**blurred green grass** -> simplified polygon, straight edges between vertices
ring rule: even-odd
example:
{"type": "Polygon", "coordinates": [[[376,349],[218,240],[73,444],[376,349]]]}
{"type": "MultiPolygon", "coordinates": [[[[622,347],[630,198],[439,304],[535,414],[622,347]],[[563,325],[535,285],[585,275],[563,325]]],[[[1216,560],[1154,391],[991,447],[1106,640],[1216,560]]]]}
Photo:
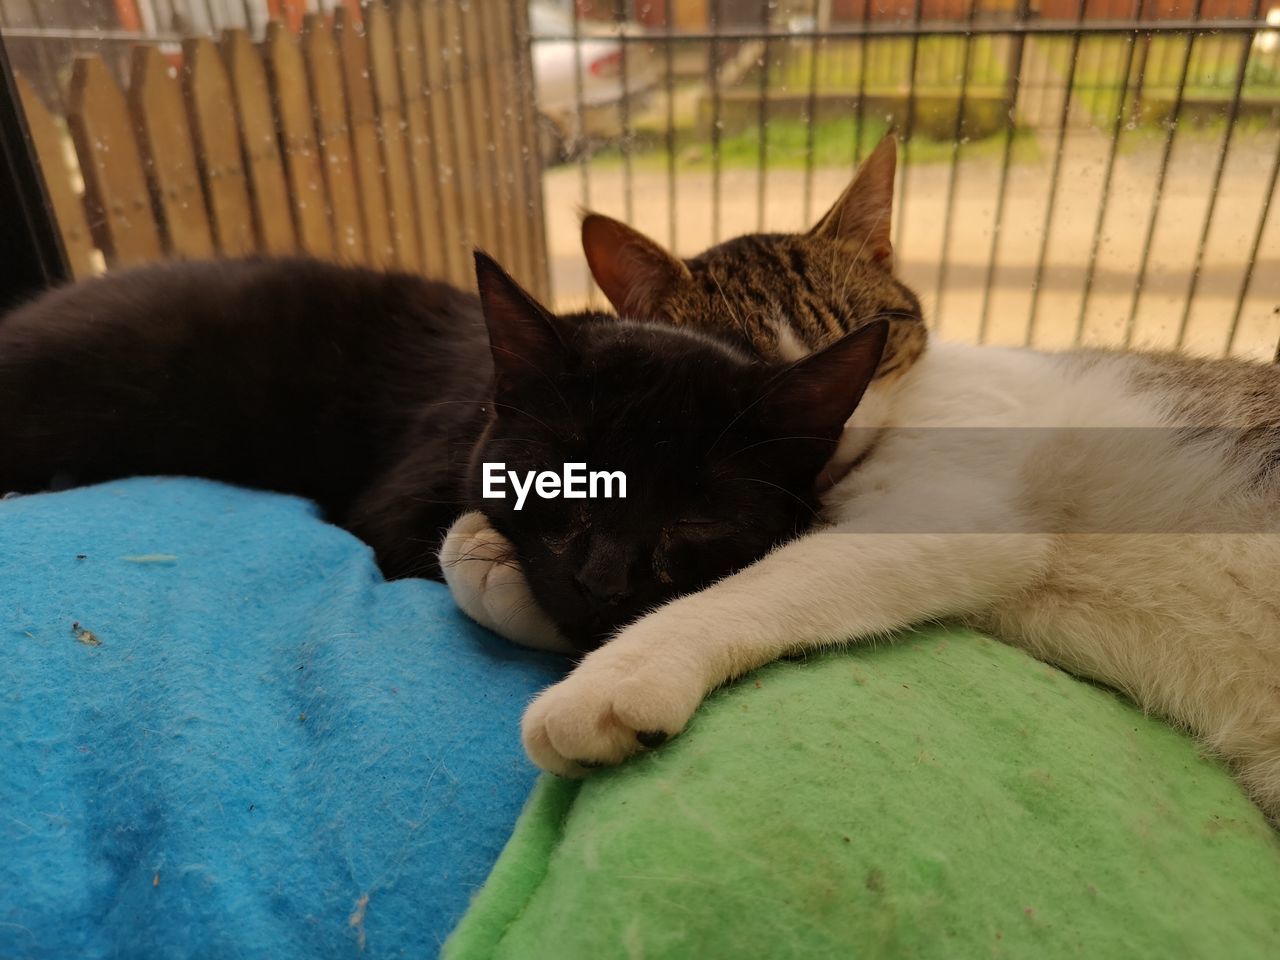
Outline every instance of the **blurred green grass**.
{"type": "MultiPolygon", "coordinates": [[[[803,168],[812,142],[813,167],[852,166],[857,156],[864,156],[889,130],[888,124],[876,118],[865,118],[860,134],[861,151],[854,150],[859,138],[858,120],[853,114],[818,120],[811,124],[802,119],[770,118],[764,140],[764,163],[767,168],[803,168]]],[[[721,168],[757,167],[761,161],[761,133],[759,125],[720,137],[718,148],[721,168]]],[[[674,131],[674,155],[680,170],[704,170],[713,167],[715,153],[707,133],[687,127],[674,131]]],[[[657,131],[639,131],[629,145],[633,164],[638,168],[666,168],[668,154],[664,133],[657,131]]],[[[900,161],[910,164],[951,162],[954,150],[951,142],[917,137],[901,152],[900,161]]],[[[1006,142],[1003,134],[961,144],[962,157],[1001,156],[1006,142]]],[[[1035,136],[1028,130],[1015,131],[1012,157],[1018,161],[1032,161],[1040,156],[1035,136]]],[[[621,162],[624,150],[616,142],[596,152],[591,159],[592,164],[610,165],[621,162]]]]}
{"type": "MultiPolygon", "coordinates": [[[[891,37],[859,41],[819,41],[816,45],[802,40],[790,43],[778,58],[770,57],[769,82],[772,88],[786,90],[807,90],[812,82],[821,90],[855,91],[859,89],[880,90],[907,89],[912,81],[911,61],[913,40],[907,37],[891,37]]],[[[971,38],[924,36],[917,40],[915,79],[916,89],[958,89],[965,72],[966,41],[969,45],[968,58],[969,84],[976,86],[1002,86],[1007,77],[1008,38],[985,36],[971,38]]]]}
{"type": "MultiPolygon", "coordinates": [[[[966,127],[989,135],[963,139],[962,156],[1002,155],[1007,135],[1003,101],[1014,50],[1010,37],[921,36],[862,40],[778,41],[761,51],[762,60],[721,89],[724,104],[737,101],[716,147],[712,147],[705,99],[699,116],[696,82],[683,88],[670,150],[680,170],[708,169],[717,161],[724,168],[765,166],[775,168],[849,166],[879,140],[889,127],[884,110],[875,111],[870,101],[903,103],[912,85],[912,47],[915,42],[914,90],[919,102],[932,98],[931,109],[956,99],[967,69],[966,127]],[[791,100],[791,109],[771,108],[765,132],[755,120],[762,78],[769,93],[791,100]],[[859,89],[866,90],[869,105],[860,130],[851,104],[859,89]],[[816,116],[811,122],[794,108],[813,89],[816,93],[816,116]]],[[[1127,74],[1125,67],[1131,39],[1124,36],[1086,36],[1079,42],[1071,98],[1100,130],[1110,130],[1118,111],[1125,111],[1122,152],[1164,135],[1170,106],[1181,80],[1188,35],[1139,37],[1127,74]],[[1133,94],[1142,70],[1142,104],[1133,94]]],[[[1206,35],[1192,38],[1181,119],[1189,134],[1220,133],[1245,48],[1242,37],[1206,35]]],[[[634,133],[625,146],[617,141],[594,150],[589,162],[606,166],[620,162],[626,152],[638,168],[667,166],[668,152],[665,109],[634,117],[634,133]]],[[[1066,82],[1073,47],[1069,35],[1029,39],[1022,61],[1024,96],[1036,97],[1066,82]]],[[[929,122],[918,102],[914,137],[903,159],[909,163],[950,162],[955,149],[949,140],[954,123],[944,112],[929,122]]],[[[1280,51],[1264,52],[1252,47],[1245,63],[1244,98],[1280,99],[1280,51]]],[[[1013,160],[1034,161],[1042,155],[1034,131],[1020,127],[1014,132],[1013,160]]],[[[1236,122],[1240,131],[1266,127],[1274,119],[1246,109],[1236,122]]]]}
{"type": "MultiPolygon", "coordinates": [[[[1165,105],[1171,104],[1182,81],[1184,60],[1187,65],[1183,93],[1184,101],[1225,108],[1232,96],[1246,48],[1243,38],[1207,35],[1190,39],[1190,57],[1187,61],[1189,37],[1182,35],[1140,39],[1135,46],[1127,78],[1124,67],[1131,39],[1124,37],[1085,37],[1080,44],[1072,87],[1073,97],[1100,126],[1112,123],[1119,109],[1134,115],[1140,71],[1143,100],[1165,105]]],[[[1241,98],[1280,99],[1280,53],[1248,49],[1241,98]]],[[[1041,40],[1051,62],[1064,79],[1070,64],[1071,44],[1067,38],[1041,40]]],[[[1160,126],[1163,115],[1149,112],[1133,116],[1137,125],[1160,126]]]]}

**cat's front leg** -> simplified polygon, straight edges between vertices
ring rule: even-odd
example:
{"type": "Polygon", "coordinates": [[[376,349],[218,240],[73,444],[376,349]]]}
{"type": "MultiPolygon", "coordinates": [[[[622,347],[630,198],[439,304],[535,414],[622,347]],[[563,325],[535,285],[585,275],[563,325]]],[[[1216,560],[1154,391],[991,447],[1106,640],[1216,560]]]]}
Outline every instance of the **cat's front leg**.
{"type": "Polygon", "coordinates": [[[615,639],[585,658],[569,677],[544,691],[527,709],[521,729],[527,753],[541,768],[570,777],[596,765],[617,763],[642,748],[655,746],[683,729],[707,692],[731,679],[788,653],[882,635],[919,622],[984,609],[1036,577],[1048,553],[1049,538],[1032,534],[879,534],[835,531],[814,533],[780,548],[756,564],[699,593],[678,599],[623,630],[615,639]]]}
{"type": "Polygon", "coordinates": [[[472,619],[509,640],[528,647],[571,654],[574,649],[542,610],[533,596],[510,542],[491,527],[484,515],[478,512],[468,512],[457,519],[449,529],[440,549],[439,560],[444,578],[458,607],[472,619]]]}
{"type": "Polygon", "coordinates": [[[640,749],[657,747],[683,728],[711,687],[698,657],[680,649],[676,639],[685,635],[675,610],[678,601],[623,630],[615,639],[585,657],[566,679],[544,690],[527,709],[522,720],[522,739],[528,756],[542,769],[567,777],[581,777],[589,768],[619,763],[640,749]]]}

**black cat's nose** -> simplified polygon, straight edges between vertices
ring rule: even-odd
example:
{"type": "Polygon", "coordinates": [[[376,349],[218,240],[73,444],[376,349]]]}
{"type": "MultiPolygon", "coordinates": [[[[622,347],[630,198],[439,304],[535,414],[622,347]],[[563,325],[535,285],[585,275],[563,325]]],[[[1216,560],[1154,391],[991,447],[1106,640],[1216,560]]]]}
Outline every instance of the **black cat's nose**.
{"type": "Polygon", "coordinates": [[[629,587],[625,570],[614,567],[599,567],[587,565],[575,574],[575,582],[584,595],[597,604],[610,605],[625,599],[629,594],[629,587]]]}
{"type": "Polygon", "coordinates": [[[629,574],[634,559],[632,551],[611,537],[593,532],[580,567],[574,577],[577,586],[585,598],[598,606],[611,606],[629,597],[632,587],[629,574]]]}

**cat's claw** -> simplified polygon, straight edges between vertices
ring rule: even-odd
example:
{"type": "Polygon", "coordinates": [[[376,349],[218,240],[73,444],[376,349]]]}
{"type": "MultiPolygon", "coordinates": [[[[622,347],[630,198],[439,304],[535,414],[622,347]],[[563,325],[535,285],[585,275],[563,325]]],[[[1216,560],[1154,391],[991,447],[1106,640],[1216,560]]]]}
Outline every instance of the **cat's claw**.
{"type": "Polygon", "coordinates": [[[526,711],[522,723],[522,738],[528,756],[542,769],[566,777],[581,777],[595,767],[617,764],[643,749],[656,747],[683,730],[702,698],[704,691],[678,663],[665,663],[641,650],[629,649],[626,632],[618,639],[589,655],[568,678],[540,693],[526,711]]]}
{"type": "Polygon", "coordinates": [[[484,515],[478,512],[469,512],[459,517],[449,529],[439,552],[439,561],[446,582],[458,607],[476,622],[516,643],[533,648],[567,653],[575,651],[536,603],[509,541],[491,527],[484,515]]]}

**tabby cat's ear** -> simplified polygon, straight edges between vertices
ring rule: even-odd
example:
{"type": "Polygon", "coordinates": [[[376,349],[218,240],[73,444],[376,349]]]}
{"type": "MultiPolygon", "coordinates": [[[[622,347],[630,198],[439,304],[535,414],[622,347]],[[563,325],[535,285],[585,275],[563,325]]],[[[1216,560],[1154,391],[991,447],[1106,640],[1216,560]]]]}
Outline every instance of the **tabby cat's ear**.
{"type": "Polygon", "coordinates": [[[582,221],[582,241],[584,252],[594,279],[617,311],[630,318],[650,320],[659,319],[662,306],[673,287],[692,278],[690,272],[682,261],[636,230],[612,218],[589,212],[582,221]]]}
{"type": "Polygon", "coordinates": [[[892,133],[887,135],[863,162],[853,180],[833,206],[810,232],[810,236],[837,243],[848,249],[857,257],[882,265],[885,269],[893,270],[893,252],[890,238],[896,161],[896,137],[892,133]]]}
{"type": "Polygon", "coordinates": [[[884,319],[873,322],[849,334],[822,350],[799,360],[778,374],[767,389],[762,402],[764,418],[779,434],[835,440],[854,411],[875,374],[886,344],[889,325],[884,319]]]}
{"type": "Polygon", "coordinates": [[[501,393],[531,382],[545,381],[564,365],[564,346],[553,315],[528,293],[489,256],[476,249],[474,253],[477,284],[489,336],[495,371],[495,393],[501,393]]]}

